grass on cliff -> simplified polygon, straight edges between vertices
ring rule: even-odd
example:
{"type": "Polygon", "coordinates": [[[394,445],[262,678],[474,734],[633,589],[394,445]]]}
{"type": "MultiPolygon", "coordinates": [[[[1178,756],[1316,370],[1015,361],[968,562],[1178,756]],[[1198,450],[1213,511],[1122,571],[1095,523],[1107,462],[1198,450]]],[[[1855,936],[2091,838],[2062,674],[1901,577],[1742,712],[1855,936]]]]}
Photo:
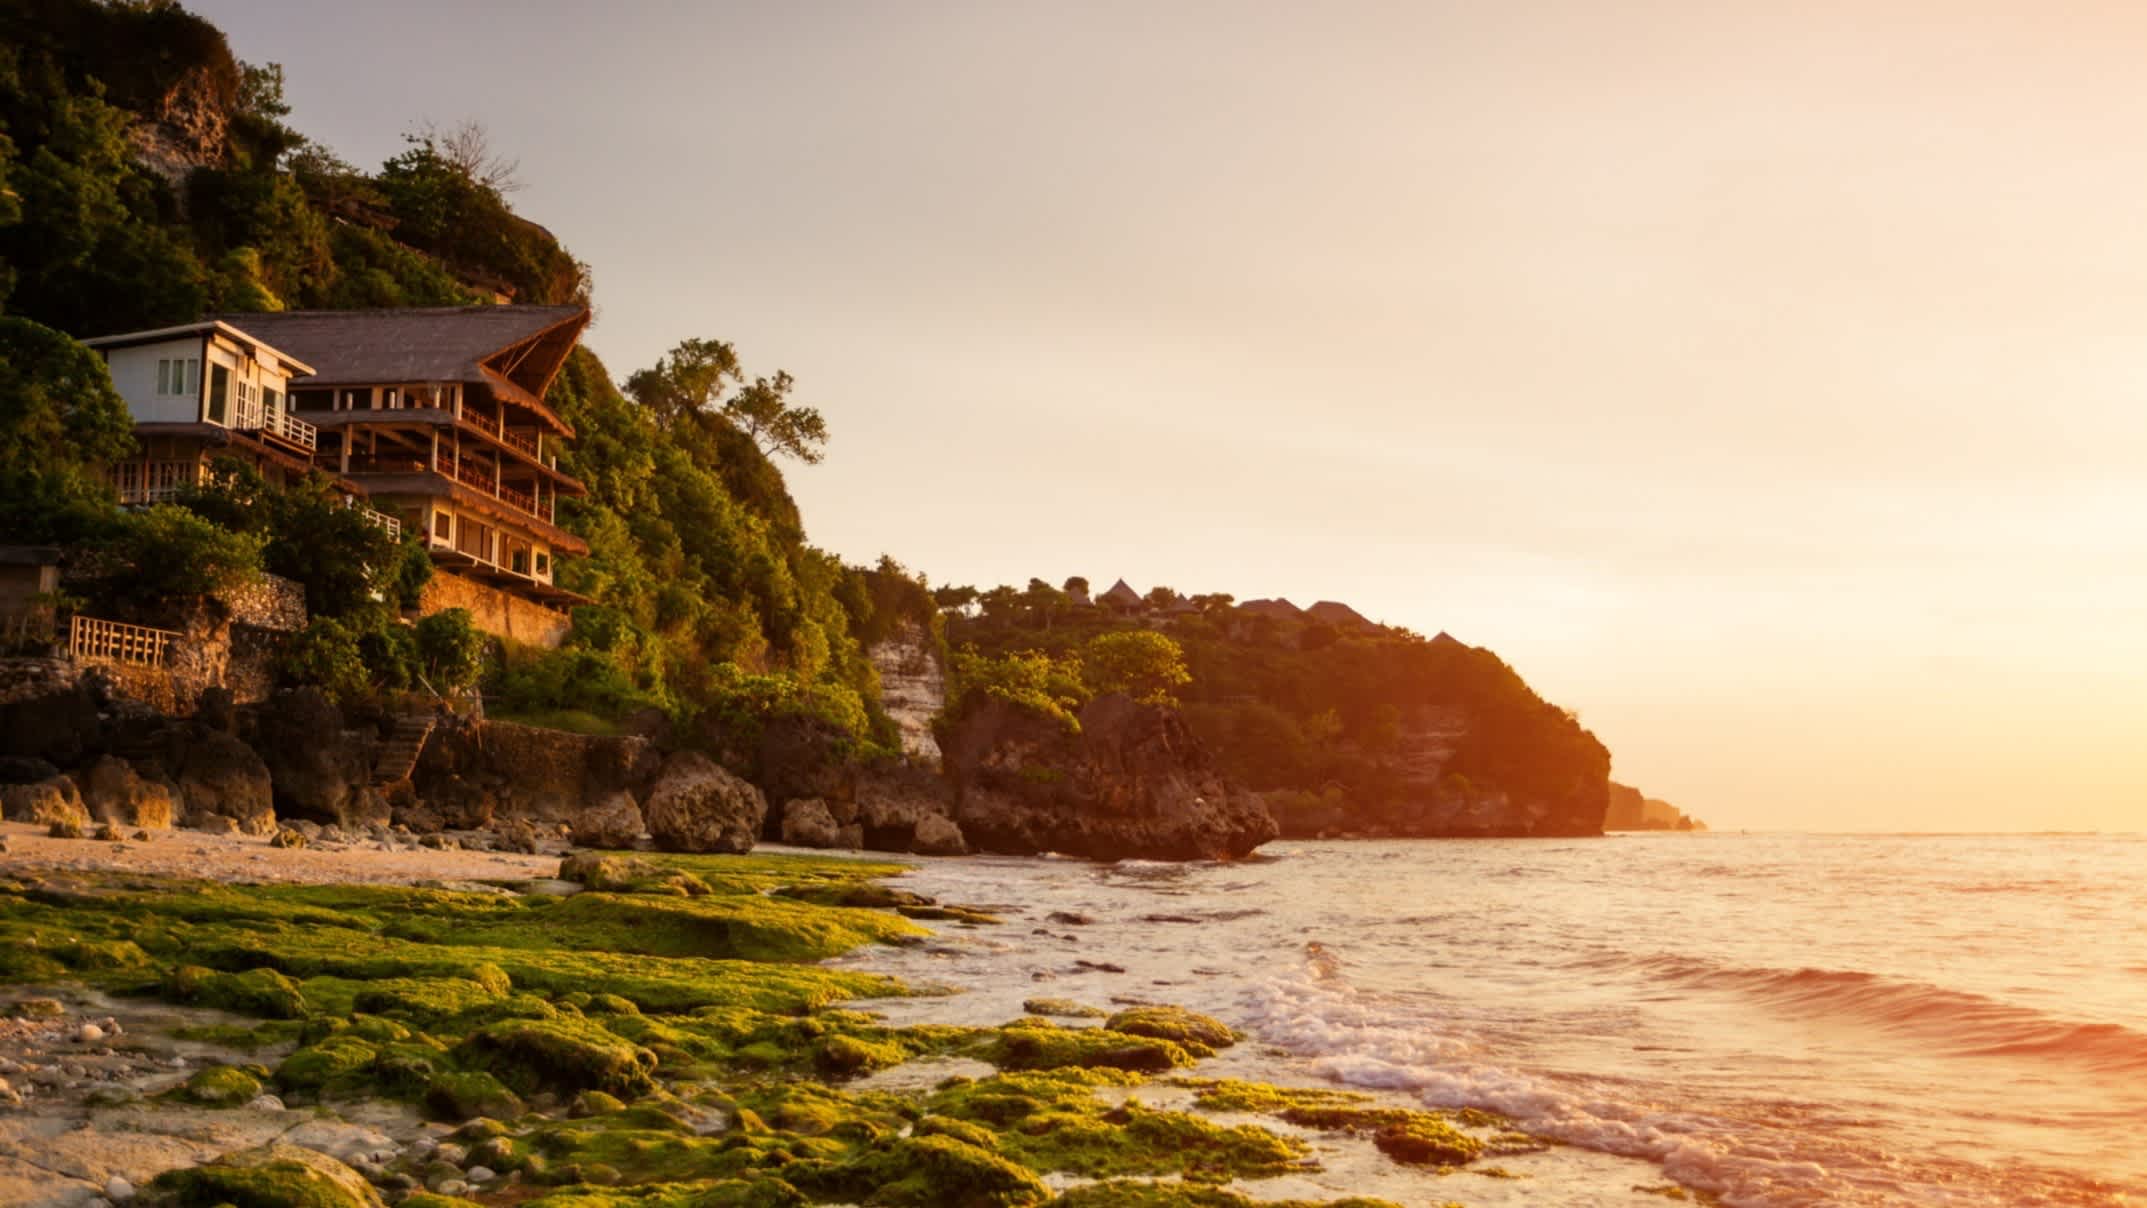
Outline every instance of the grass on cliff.
{"type": "MultiPolygon", "coordinates": [[[[229,1012],[241,1022],[198,1024],[187,1034],[248,1049],[254,1062],[199,1071],[163,1099],[226,1110],[267,1091],[295,1105],[393,1099],[462,1127],[487,1167],[517,1179],[514,1201],[549,1208],[691,1208],[829,1203],[978,1206],[1130,1204],[1231,1208],[1249,1201],[1223,1184],[1299,1171],[1309,1159],[1305,1142],[1252,1124],[1219,1122],[1207,1109],[1262,1113],[1370,1135],[1402,1161],[1463,1162],[1474,1139],[1435,1113],[1401,1112],[1243,1083],[1197,1083],[1200,1111],[1159,1110],[1125,1098],[1125,1089],[1192,1065],[1239,1038],[1220,1022],[1172,1007],[1128,1007],[1094,1027],[1065,1027],[1031,1015],[997,1028],[890,1025],[843,1002],[904,992],[896,981],[815,963],[867,942],[910,943],[924,931],[901,912],[934,909],[973,922],[989,918],[872,883],[900,866],[809,857],[578,857],[565,869],[592,887],[569,897],[392,886],[234,886],[79,873],[0,881],[0,982],[75,982],[229,1012]],[[983,1058],[1000,1072],[900,1094],[856,1089],[854,1079],[922,1057],[983,1058]],[[1056,1193],[1046,1176],[1098,1181],[1056,1193]]],[[[199,1192],[203,1178],[175,1172],[159,1192],[199,1192]]],[[[442,1208],[456,1202],[423,1195],[405,1202],[442,1208]]],[[[219,1174],[219,1188],[255,1177],[219,1174]]]]}

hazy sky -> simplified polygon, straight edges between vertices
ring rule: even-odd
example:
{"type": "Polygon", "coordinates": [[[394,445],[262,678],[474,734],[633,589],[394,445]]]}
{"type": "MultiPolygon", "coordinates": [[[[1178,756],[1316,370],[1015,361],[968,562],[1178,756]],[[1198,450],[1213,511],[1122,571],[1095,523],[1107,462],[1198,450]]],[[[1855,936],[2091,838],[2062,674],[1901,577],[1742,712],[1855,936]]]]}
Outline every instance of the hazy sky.
{"type": "Polygon", "coordinates": [[[689,335],[732,339],[755,372],[789,369],[834,430],[827,462],[790,473],[814,540],[856,561],[890,552],[940,583],[1089,579],[1349,602],[1375,618],[1492,647],[1611,746],[1617,775],[1727,828],[2147,829],[2147,87],[2147,16],[2133,3],[1819,3],[968,4],[316,3],[194,0],[249,60],[284,63],[297,125],[360,165],[376,165],[417,122],[480,119],[523,166],[518,205],[594,266],[600,319],[588,338],[619,378],[689,335]]]}

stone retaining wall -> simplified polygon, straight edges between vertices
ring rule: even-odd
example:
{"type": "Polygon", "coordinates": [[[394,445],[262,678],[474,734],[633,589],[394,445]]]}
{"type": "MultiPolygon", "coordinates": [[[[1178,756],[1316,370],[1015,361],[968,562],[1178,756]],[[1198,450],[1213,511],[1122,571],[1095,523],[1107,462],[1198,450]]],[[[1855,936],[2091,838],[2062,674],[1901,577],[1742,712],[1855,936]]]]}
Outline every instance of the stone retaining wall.
{"type": "Polygon", "coordinates": [[[420,596],[419,614],[428,615],[458,607],[468,610],[476,627],[493,635],[529,645],[555,648],[563,641],[572,623],[567,615],[455,573],[436,569],[420,596]]]}

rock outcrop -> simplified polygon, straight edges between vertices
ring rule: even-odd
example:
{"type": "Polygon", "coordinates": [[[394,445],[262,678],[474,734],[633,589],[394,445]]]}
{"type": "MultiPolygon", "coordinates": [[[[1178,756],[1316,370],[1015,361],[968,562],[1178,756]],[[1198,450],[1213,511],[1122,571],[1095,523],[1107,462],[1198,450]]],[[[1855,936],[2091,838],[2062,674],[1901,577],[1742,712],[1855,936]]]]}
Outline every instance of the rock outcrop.
{"type": "Polygon", "coordinates": [[[942,733],[945,770],[955,789],[955,819],[968,842],[981,850],[1021,854],[1051,851],[1097,859],[1225,859],[1243,856],[1279,833],[1261,800],[1228,786],[1176,711],[1113,694],[1094,699],[1080,713],[1078,734],[1057,720],[994,697],[977,696],[942,733]]]}
{"type": "Polygon", "coordinates": [[[179,796],[184,808],[182,821],[191,827],[211,814],[232,818],[241,832],[252,835],[273,834],[277,826],[273,802],[273,786],[268,766],[258,753],[231,734],[212,729],[194,736],[181,751],[178,778],[179,796]]]}
{"type": "Polygon", "coordinates": [[[882,707],[896,725],[905,757],[935,763],[942,755],[932,728],[932,720],[945,705],[945,672],[931,635],[915,621],[905,620],[866,653],[879,675],[882,707]]]}
{"type": "Polygon", "coordinates": [[[782,806],[781,833],[782,842],[806,847],[836,849],[856,849],[863,847],[863,827],[855,821],[844,823],[837,820],[826,802],[818,798],[791,799],[782,806]]]}
{"type": "Polygon", "coordinates": [[[325,694],[311,687],[278,694],[254,713],[249,745],[261,756],[270,775],[274,808],[280,816],[351,827],[387,820],[380,797],[370,789],[372,758],[377,736],[346,729],[343,714],[325,694]]]}
{"type": "Polygon", "coordinates": [[[44,827],[60,824],[87,829],[91,820],[74,780],[64,775],[54,775],[44,780],[23,784],[13,784],[0,791],[0,813],[7,821],[32,823],[44,827]]]}
{"type": "Polygon", "coordinates": [[[617,790],[599,795],[573,816],[569,823],[571,841],[578,846],[595,848],[620,849],[633,847],[648,830],[643,814],[631,793],[624,790],[617,790]]]}
{"type": "Polygon", "coordinates": [[[521,819],[539,824],[587,827],[617,841],[602,846],[628,846],[638,835],[639,813],[630,820],[613,799],[616,794],[629,794],[626,807],[647,790],[660,764],[652,743],[641,736],[592,736],[511,723],[443,718],[423,747],[411,778],[419,809],[437,814],[441,824],[456,828],[479,828],[499,819],[521,819]]]}
{"type": "Polygon", "coordinates": [[[761,791],[697,752],[680,752],[666,762],[642,809],[649,832],[658,847],[668,851],[742,853],[750,850],[759,835],[768,809],[761,791]]]}
{"type": "Polygon", "coordinates": [[[863,767],[856,778],[854,803],[866,850],[935,855],[961,855],[970,849],[952,814],[953,805],[950,785],[941,777],[911,763],[890,763],[863,767]]]}
{"type": "Polygon", "coordinates": [[[1605,831],[1706,831],[1706,825],[1668,802],[1646,796],[1637,788],[1613,782],[1609,786],[1609,806],[1603,823],[1605,831]]]}
{"type": "Polygon", "coordinates": [[[143,778],[127,761],[108,754],[97,760],[88,770],[83,799],[92,820],[124,827],[147,829],[170,829],[176,820],[177,810],[173,790],[164,783],[143,778]]]}

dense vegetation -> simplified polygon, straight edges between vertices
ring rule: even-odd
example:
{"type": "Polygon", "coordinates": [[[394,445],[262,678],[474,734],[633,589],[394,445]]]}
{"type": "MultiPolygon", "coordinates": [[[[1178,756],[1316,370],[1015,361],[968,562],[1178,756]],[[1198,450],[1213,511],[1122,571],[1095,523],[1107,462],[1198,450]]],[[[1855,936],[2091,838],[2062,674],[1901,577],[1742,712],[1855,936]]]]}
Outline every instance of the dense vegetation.
{"type": "MultiPolygon", "coordinates": [[[[303,581],[318,621],[289,654],[286,671],[350,695],[405,686],[425,670],[459,667],[458,654],[423,656],[394,609],[414,602],[424,556],[384,548],[354,515],[333,513],[316,487],[282,494],[245,481],[129,517],[114,510],[97,470],[129,447],[128,421],[97,357],[69,338],[191,321],[207,311],[463,304],[503,295],[531,303],[588,302],[589,274],[546,230],[515,215],[505,200],[513,172],[476,127],[417,131],[377,172],[363,173],[287,126],[280,68],[239,63],[218,29],[174,5],[65,0],[0,0],[0,314],[0,463],[0,518],[17,537],[90,544],[144,573],[105,602],[139,616],[154,600],[267,570],[303,581]],[[148,543],[174,551],[154,577],[134,554],[148,543]]],[[[893,563],[857,570],[810,546],[773,455],[817,462],[829,437],[819,412],[790,400],[790,375],[747,377],[730,344],[691,339],[621,389],[591,351],[578,349],[547,399],[580,435],[560,463],[592,492],[562,508],[561,522],[591,543],[590,558],[562,561],[561,583],[597,601],[578,611],[564,651],[496,650],[486,686],[506,711],[604,725],[653,707],[679,721],[747,728],[776,711],[812,712],[869,741],[891,738],[862,646],[906,618],[931,628],[937,617],[922,584],[893,563]]]]}
{"type": "Polygon", "coordinates": [[[1293,794],[1342,797],[1373,810],[1422,791],[1420,755],[1429,736],[1456,733],[1441,774],[1499,786],[1517,796],[1561,796],[1577,780],[1600,784],[1608,777],[1609,753],[1572,715],[1541,699],[1494,653],[1443,636],[1431,640],[1388,626],[1356,628],[1246,614],[1225,595],[1196,596],[1184,602],[1166,587],[1150,593],[1146,609],[1130,613],[1074,602],[1084,596],[1033,579],[1027,588],[942,588],[958,693],[980,689],[1029,702],[1047,713],[1078,705],[1077,683],[1097,688],[1098,649],[1133,638],[1171,642],[1181,651],[1189,681],[1175,687],[1190,726],[1212,749],[1225,772],[1286,808],[1293,794]]]}

